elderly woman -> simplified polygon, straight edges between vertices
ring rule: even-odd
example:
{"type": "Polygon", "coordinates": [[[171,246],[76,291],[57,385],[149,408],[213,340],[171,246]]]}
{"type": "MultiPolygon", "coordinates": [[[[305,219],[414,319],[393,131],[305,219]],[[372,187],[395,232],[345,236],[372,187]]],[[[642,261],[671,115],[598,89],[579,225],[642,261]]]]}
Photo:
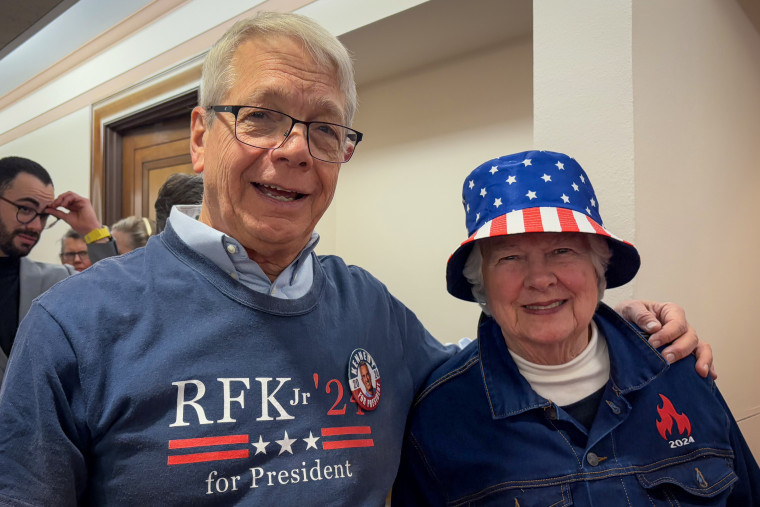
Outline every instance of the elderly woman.
{"type": "Polygon", "coordinates": [[[111,226],[111,234],[117,245],[117,248],[120,255],[124,254],[145,246],[148,240],[156,231],[156,226],[153,221],[145,217],[129,216],[118,221],[111,226]]]}
{"type": "Polygon", "coordinates": [[[477,167],[465,181],[463,193],[469,237],[450,257],[447,268],[448,291],[457,298],[480,303],[483,311],[476,341],[436,371],[416,401],[407,426],[402,462],[393,492],[393,505],[609,506],[700,505],[753,505],[760,501],[760,471],[713,380],[696,377],[692,359],[670,365],[647,341],[645,336],[600,301],[606,287],[622,286],[634,277],[640,265],[637,249],[605,230],[590,180],[575,160],[563,154],[533,151],[497,158],[477,167]]]}

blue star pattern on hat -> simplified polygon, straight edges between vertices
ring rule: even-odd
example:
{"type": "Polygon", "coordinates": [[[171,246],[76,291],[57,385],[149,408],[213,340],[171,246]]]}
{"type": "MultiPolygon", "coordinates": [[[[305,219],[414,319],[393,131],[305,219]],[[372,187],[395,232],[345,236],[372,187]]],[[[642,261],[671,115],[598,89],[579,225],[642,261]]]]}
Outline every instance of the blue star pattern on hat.
{"type": "Polygon", "coordinates": [[[599,235],[606,238],[612,252],[612,257],[605,276],[609,289],[625,284],[634,277],[640,265],[639,254],[633,245],[616,237],[604,228],[595,192],[588,176],[576,160],[565,154],[547,151],[529,151],[497,158],[480,165],[470,173],[463,185],[463,199],[468,237],[450,257],[447,267],[447,284],[449,292],[458,298],[473,301],[469,284],[461,273],[475,241],[491,237],[513,234],[551,232],[563,233],[576,232],[599,235]]]}
{"type": "Polygon", "coordinates": [[[486,222],[500,215],[521,209],[562,206],[567,209],[575,210],[588,216],[600,225],[603,225],[593,187],[586,173],[574,159],[564,154],[544,151],[505,156],[490,161],[481,165],[472,172],[466,181],[463,190],[463,202],[465,207],[468,235],[472,235],[486,222]]]}

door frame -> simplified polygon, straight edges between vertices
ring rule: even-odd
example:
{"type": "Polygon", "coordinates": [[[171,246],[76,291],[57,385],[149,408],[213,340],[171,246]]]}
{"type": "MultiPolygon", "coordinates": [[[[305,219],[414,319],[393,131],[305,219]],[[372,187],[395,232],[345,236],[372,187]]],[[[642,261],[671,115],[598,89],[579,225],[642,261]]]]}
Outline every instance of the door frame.
{"type": "Polygon", "coordinates": [[[204,53],[176,68],[130,88],[104,101],[93,105],[92,110],[92,119],[90,199],[96,214],[103,224],[110,224],[122,218],[122,197],[121,192],[122,170],[122,140],[124,131],[158,122],[166,118],[186,112],[196,105],[204,53]]]}

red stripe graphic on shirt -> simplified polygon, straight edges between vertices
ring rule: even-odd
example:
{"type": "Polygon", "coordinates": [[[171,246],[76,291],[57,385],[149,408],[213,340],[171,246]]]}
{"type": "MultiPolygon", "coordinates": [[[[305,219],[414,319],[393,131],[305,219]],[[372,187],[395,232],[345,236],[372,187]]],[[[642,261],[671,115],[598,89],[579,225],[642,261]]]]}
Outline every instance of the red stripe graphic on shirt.
{"type": "MultiPolygon", "coordinates": [[[[363,439],[351,439],[328,441],[322,441],[322,448],[325,450],[330,450],[363,447],[373,447],[374,443],[373,439],[369,438],[363,439]]],[[[344,436],[363,435],[367,435],[371,434],[371,426],[350,426],[348,427],[333,427],[321,429],[322,437],[344,436]]]]}
{"type": "Polygon", "coordinates": [[[203,453],[173,456],[168,456],[168,465],[173,465],[204,462],[227,460],[234,459],[249,458],[249,450],[236,450],[234,451],[222,451],[203,453]]]}
{"type": "Polygon", "coordinates": [[[249,435],[232,435],[230,436],[210,437],[189,439],[173,440],[169,440],[169,449],[175,449],[197,447],[221,445],[234,444],[241,444],[249,442],[249,435]]]}
{"type": "Polygon", "coordinates": [[[325,436],[347,435],[352,434],[371,434],[371,427],[367,426],[355,426],[353,427],[343,427],[323,428],[321,429],[323,438],[325,436]]]}
{"type": "MultiPolygon", "coordinates": [[[[235,450],[226,450],[180,455],[172,455],[168,457],[168,464],[173,465],[235,459],[246,458],[250,457],[248,449],[237,449],[235,450]]],[[[168,445],[170,449],[189,449],[225,445],[248,444],[249,440],[249,435],[231,435],[227,436],[208,437],[189,439],[170,440],[168,445]]]]}

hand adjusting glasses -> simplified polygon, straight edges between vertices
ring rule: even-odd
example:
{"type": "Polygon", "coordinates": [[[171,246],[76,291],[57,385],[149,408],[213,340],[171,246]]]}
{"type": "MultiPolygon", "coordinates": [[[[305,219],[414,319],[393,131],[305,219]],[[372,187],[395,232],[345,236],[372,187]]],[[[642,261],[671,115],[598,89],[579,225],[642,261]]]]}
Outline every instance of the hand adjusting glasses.
{"type": "Polygon", "coordinates": [[[362,133],[339,124],[317,121],[301,121],[281,112],[261,107],[225,105],[215,105],[208,108],[218,113],[232,113],[235,117],[235,138],[243,144],[262,149],[276,149],[283,145],[297,123],[306,125],[306,138],[310,154],[316,159],[330,163],[344,163],[349,161],[353,154],[357,144],[364,138],[362,133]]]}
{"type": "Polygon", "coordinates": [[[0,196],[0,200],[4,201],[16,207],[17,209],[16,218],[18,222],[24,225],[31,223],[39,216],[43,229],[51,229],[59,220],[57,217],[52,223],[45,225],[50,215],[47,213],[40,213],[28,206],[16,204],[15,202],[11,201],[4,197],[0,196]]]}

